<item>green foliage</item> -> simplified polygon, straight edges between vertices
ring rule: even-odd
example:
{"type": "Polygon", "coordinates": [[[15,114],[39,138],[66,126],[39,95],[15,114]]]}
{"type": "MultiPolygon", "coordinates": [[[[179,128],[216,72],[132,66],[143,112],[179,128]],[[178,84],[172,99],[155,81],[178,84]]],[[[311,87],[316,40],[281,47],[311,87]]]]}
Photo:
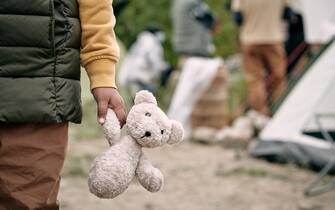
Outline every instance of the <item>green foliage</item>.
{"type": "MultiPolygon", "coordinates": [[[[132,0],[124,11],[117,19],[116,32],[120,40],[124,43],[127,48],[135,41],[138,34],[148,26],[157,26],[161,28],[166,32],[167,40],[164,47],[166,59],[171,63],[175,65],[177,62],[177,55],[172,51],[171,40],[172,31],[171,20],[171,14],[170,7],[172,0],[158,0],[160,1],[144,0],[138,1],[132,0]]],[[[229,12],[225,6],[229,0],[207,0],[208,3],[220,20],[221,24],[221,28],[219,32],[214,35],[214,41],[217,47],[216,55],[227,56],[235,53],[236,49],[236,30],[232,21],[231,20],[229,12]]]]}
{"type": "Polygon", "coordinates": [[[246,101],[247,95],[247,85],[242,72],[241,70],[238,70],[233,72],[230,76],[229,87],[229,104],[230,116],[232,120],[233,120],[243,112],[243,109],[246,101]]]}
{"type": "Polygon", "coordinates": [[[207,1],[210,6],[213,10],[219,19],[221,24],[221,25],[220,29],[217,34],[214,35],[214,42],[216,46],[216,55],[220,56],[224,56],[224,57],[235,54],[237,49],[237,30],[233,21],[231,18],[230,12],[227,7],[229,6],[227,6],[230,1],[231,0],[209,0],[211,1],[207,1]]]}

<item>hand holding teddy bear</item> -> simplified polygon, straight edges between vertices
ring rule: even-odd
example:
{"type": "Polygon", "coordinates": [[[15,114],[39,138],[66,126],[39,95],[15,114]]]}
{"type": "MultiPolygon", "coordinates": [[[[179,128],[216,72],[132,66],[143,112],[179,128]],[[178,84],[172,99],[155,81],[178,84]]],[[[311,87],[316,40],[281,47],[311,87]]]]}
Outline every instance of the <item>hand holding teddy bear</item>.
{"type": "Polygon", "coordinates": [[[161,171],[153,166],[143,152],[142,147],[152,148],[162,146],[167,143],[174,144],[183,140],[183,129],[180,123],[173,120],[169,120],[165,113],[157,106],[157,102],[154,96],[149,91],[141,91],[136,94],[135,100],[135,104],[129,112],[126,123],[127,135],[120,139],[120,124],[115,114],[112,110],[108,110],[106,121],[103,126],[105,135],[111,146],[110,148],[95,159],[90,170],[88,183],[90,192],[101,198],[113,198],[119,195],[125,191],[135,176],[143,187],[152,192],[157,192],[162,188],[164,181],[161,171]]]}

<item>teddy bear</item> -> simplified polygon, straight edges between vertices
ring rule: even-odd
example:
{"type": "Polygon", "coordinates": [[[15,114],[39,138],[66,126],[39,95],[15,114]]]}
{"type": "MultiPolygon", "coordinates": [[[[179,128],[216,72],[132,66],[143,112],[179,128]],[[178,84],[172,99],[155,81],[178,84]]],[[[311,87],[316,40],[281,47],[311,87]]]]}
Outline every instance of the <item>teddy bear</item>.
{"type": "Polygon", "coordinates": [[[164,177],[160,170],[153,166],[142,150],[142,148],[153,148],[162,146],[165,144],[175,144],[182,141],[184,131],[182,126],[179,122],[169,119],[166,115],[157,105],[156,99],[153,94],[147,91],[140,91],[135,95],[134,105],[129,112],[125,126],[128,134],[121,137],[121,130],[119,122],[114,112],[109,108],[103,128],[106,138],[110,144],[110,148],[95,158],[93,162],[89,173],[88,184],[90,192],[100,198],[109,199],[114,198],[122,193],[127,189],[134,177],[136,177],[141,185],[150,192],[157,192],[161,190],[164,182],[164,177]]]}

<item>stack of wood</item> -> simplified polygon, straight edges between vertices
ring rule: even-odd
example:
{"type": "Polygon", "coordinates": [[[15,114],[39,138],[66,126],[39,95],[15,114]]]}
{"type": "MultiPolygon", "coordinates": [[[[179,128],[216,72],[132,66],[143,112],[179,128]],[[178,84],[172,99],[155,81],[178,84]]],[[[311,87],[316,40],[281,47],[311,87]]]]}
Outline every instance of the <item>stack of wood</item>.
{"type": "Polygon", "coordinates": [[[199,127],[207,127],[217,129],[221,129],[229,123],[229,117],[228,86],[228,75],[225,70],[224,66],[221,66],[218,71],[211,85],[207,91],[200,98],[195,106],[191,116],[191,120],[192,128],[195,129],[199,127]]]}

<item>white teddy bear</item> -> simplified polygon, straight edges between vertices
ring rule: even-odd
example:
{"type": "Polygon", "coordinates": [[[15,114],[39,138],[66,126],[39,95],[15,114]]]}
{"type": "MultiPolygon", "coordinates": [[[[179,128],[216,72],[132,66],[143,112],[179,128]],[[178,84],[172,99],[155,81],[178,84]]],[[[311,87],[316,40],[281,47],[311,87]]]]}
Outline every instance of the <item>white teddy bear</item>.
{"type": "Polygon", "coordinates": [[[161,171],[153,166],[143,152],[142,147],[152,148],[164,145],[165,143],[174,144],[183,140],[183,129],[180,123],[169,119],[161,109],[157,106],[157,102],[154,96],[149,91],[141,91],[136,94],[135,100],[135,104],[130,111],[127,118],[126,126],[128,134],[120,139],[120,125],[113,110],[109,110],[107,115],[105,124],[103,126],[105,135],[111,146],[110,148],[95,159],[90,170],[88,182],[90,192],[101,198],[114,198],[122,193],[126,190],[133,179],[135,175],[142,186],[151,192],[157,192],[162,188],[164,180],[161,171]]]}

